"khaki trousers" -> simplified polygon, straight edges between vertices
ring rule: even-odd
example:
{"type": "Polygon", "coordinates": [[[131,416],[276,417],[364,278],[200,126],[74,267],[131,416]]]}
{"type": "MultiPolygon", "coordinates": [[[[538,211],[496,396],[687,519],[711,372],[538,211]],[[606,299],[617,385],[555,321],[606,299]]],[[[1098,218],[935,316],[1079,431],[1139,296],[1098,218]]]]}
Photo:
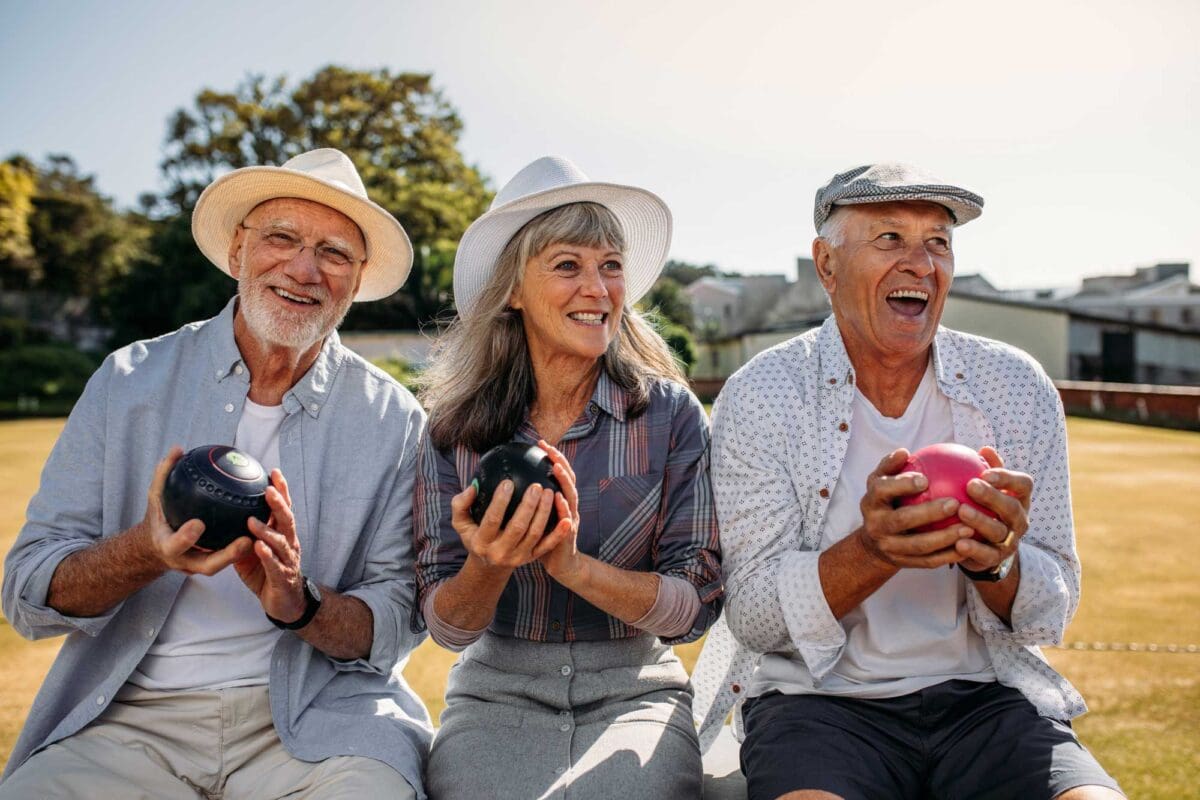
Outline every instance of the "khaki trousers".
{"type": "Polygon", "coordinates": [[[297,760],[286,751],[274,730],[266,686],[174,693],[148,691],[126,684],[99,718],[79,732],[36,753],[0,785],[0,800],[31,800],[69,798],[105,799],[270,800],[276,798],[311,798],[315,800],[362,800],[366,799],[415,800],[415,792],[398,772],[381,762],[363,757],[337,757],[314,763],[297,760]]]}

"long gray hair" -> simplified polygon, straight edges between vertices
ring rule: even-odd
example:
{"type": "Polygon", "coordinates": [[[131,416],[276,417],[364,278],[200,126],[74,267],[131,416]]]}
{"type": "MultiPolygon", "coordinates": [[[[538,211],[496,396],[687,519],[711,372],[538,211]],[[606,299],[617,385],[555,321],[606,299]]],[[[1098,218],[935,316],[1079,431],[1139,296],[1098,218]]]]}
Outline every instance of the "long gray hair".
{"type": "MultiPolygon", "coordinates": [[[[460,443],[479,453],[512,439],[535,397],[535,381],[520,312],[509,307],[510,299],[521,280],[528,260],[553,244],[610,248],[624,252],[626,241],[618,220],[606,207],[592,203],[571,203],[543,213],[520,228],[498,257],[496,269],[467,317],[459,317],[439,340],[432,353],[430,365],[420,379],[419,398],[429,414],[429,432],[434,446],[442,450],[460,443]]],[[[629,396],[628,416],[637,416],[647,409],[653,382],[666,379],[686,385],[686,379],[667,343],[637,311],[625,304],[616,336],[601,359],[601,367],[629,396]]]]}

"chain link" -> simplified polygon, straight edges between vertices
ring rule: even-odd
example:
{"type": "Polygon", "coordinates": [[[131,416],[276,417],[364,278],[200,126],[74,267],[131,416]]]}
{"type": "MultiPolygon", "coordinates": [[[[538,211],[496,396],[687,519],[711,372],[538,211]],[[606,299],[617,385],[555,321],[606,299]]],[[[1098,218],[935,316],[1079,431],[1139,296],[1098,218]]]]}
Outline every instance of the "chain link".
{"type": "Polygon", "coordinates": [[[1194,644],[1183,645],[1179,644],[1137,643],[1113,642],[1089,642],[1078,641],[1064,643],[1055,647],[1055,649],[1083,651],[1112,652],[1151,652],[1184,653],[1195,654],[1200,652],[1200,645],[1194,644]]]}

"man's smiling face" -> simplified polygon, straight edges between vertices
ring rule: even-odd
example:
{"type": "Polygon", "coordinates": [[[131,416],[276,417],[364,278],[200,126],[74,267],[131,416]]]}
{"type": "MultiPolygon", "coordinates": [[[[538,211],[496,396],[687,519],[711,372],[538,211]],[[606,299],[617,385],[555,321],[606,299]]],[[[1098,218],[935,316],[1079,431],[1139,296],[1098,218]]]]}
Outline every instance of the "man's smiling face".
{"type": "Polygon", "coordinates": [[[253,335],[271,345],[304,349],[324,339],[341,321],[350,307],[361,280],[366,247],[361,231],[353,221],[336,210],[308,200],[282,198],[264,202],[251,211],[237,231],[230,250],[231,273],[238,279],[239,309],[253,335]],[[346,269],[329,269],[329,263],[318,254],[318,247],[349,256],[352,262],[346,269]],[[303,242],[304,246],[298,253],[283,255],[289,242],[303,242]]]}
{"type": "Polygon", "coordinates": [[[925,355],[933,341],[953,277],[954,261],[951,244],[953,219],[943,205],[920,201],[852,205],[839,208],[829,224],[834,234],[817,240],[813,248],[818,274],[828,293],[848,352],[858,365],[856,355],[884,365],[925,355]]]}

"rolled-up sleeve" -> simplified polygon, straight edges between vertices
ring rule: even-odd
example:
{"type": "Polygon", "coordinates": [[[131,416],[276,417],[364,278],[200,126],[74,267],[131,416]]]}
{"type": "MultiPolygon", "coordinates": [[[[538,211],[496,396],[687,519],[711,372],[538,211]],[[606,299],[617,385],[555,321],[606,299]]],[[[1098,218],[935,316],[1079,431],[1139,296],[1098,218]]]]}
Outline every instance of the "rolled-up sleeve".
{"type": "Polygon", "coordinates": [[[744,390],[745,383],[735,380],[727,384],[714,409],[713,448],[713,479],[727,578],[726,620],[733,637],[743,646],[756,653],[799,653],[815,678],[820,678],[837,662],[845,643],[844,629],[830,611],[818,575],[819,552],[800,549],[803,514],[788,459],[789,452],[787,430],[800,422],[798,415],[786,420],[778,410],[796,409],[803,400],[799,396],[764,399],[744,390]]]}
{"type": "Polygon", "coordinates": [[[451,499],[462,490],[452,453],[440,451],[434,446],[428,435],[424,435],[418,449],[413,525],[416,556],[416,573],[418,601],[410,622],[413,631],[424,631],[427,627],[421,611],[426,597],[437,585],[457,574],[467,559],[467,550],[451,524],[452,515],[451,499]]]}
{"type": "Polygon", "coordinates": [[[686,580],[696,591],[700,600],[700,607],[690,630],[681,636],[663,640],[669,644],[684,643],[696,640],[715,622],[722,609],[723,593],[720,547],[709,465],[709,433],[707,417],[699,401],[689,391],[680,394],[683,399],[672,420],[668,455],[664,474],[660,526],[654,551],[654,568],[656,572],[686,580]]]}
{"type": "Polygon", "coordinates": [[[1036,410],[1027,445],[1029,464],[1012,463],[1012,468],[1030,473],[1033,480],[1033,492],[1028,516],[1029,528],[1019,543],[1020,581],[1013,606],[1010,626],[994,614],[971,585],[971,611],[977,630],[986,638],[1021,646],[1059,644],[1079,602],[1081,569],[1076,550],[1071,502],[1065,418],[1059,394],[1048,378],[1041,373],[1032,391],[1036,399],[1036,410]]]}
{"type": "Polygon", "coordinates": [[[97,617],[74,617],[63,615],[47,604],[50,585],[58,565],[71,554],[88,547],[103,535],[103,479],[105,463],[106,403],[111,365],[111,356],[93,376],[71,413],[44,466],[38,491],[28,506],[25,523],[6,558],[2,593],[4,614],[23,637],[37,639],[80,631],[95,637],[121,609],[121,603],[97,617]]]}
{"type": "Polygon", "coordinates": [[[339,671],[365,671],[387,675],[398,661],[408,656],[424,639],[424,634],[411,628],[410,621],[417,605],[413,536],[413,499],[418,457],[418,443],[424,428],[424,414],[418,411],[410,414],[401,448],[401,456],[394,465],[390,488],[367,549],[362,579],[343,591],[346,596],[355,597],[367,605],[373,616],[373,641],[367,659],[331,660],[339,671]]]}

